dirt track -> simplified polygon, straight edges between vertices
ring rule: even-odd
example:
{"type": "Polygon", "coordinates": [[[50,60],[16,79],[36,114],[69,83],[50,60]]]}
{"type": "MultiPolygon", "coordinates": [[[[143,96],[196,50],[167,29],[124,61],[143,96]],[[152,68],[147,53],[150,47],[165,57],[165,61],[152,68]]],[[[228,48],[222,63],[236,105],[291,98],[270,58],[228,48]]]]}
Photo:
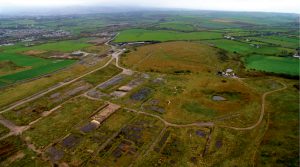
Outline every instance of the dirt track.
{"type": "Polygon", "coordinates": [[[133,109],[127,108],[123,108],[126,109],[132,112],[149,116],[154,117],[160,120],[167,126],[174,127],[179,127],[177,128],[184,127],[191,127],[195,126],[202,127],[213,127],[214,125],[214,123],[212,122],[199,122],[188,124],[176,124],[168,122],[159,116],[154,114],[146,113],[148,112],[137,111],[133,109]]]}
{"type": "Polygon", "coordinates": [[[262,99],[261,108],[260,116],[257,122],[251,126],[242,128],[238,127],[226,126],[221,126],[219,127],[231,128],[229,129],[240,130],[251,130],[258,126],[262,121],[265,113],[265,102],[266,96],[267,96],[273,93],[287,89],[287,86],[283,83],[279,82],[284,86],[282,88],[275,90],[267,92],[262,95],[262,99]]]}

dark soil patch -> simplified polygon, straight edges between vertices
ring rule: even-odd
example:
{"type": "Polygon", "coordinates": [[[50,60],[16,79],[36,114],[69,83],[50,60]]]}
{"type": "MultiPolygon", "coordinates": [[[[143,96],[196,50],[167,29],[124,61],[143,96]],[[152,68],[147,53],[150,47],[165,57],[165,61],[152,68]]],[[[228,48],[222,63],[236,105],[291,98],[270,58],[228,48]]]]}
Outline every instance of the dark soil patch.
{"type": "Polygon", "coordinates": [[[197,130],[196,133],[197,136],[204,137],[206,136],[205,132],[201,131],[202,130],[197,130]]]}
{"type": "Polygon", "coordinates": [[[48,155],[49,153],[50,159],[52,162],[56,162],[62,159],[64,155],[64,151],[58,149],[53,146],[51,146],[47,151],[48,155]]]}
{"type": "Polygon", "coordinates": [[[216,148],[220,149],[222,147],[223,143],[221,139],[217,139],[219,140],[216,140],[215,147],[216,145],[216,148]]]}
{"type": "Polygon", "coordinates": [[[156,99],[151,99],[153,100],[149,100],[148,104],[153,105],[158,105],[160,101],[156,99]]]}
{"type": "Polygon", "coordinates": [[[72,134],[70,135],[63,140],[61,144],[63,147],[70,149],[74,147],[79,144],[80,140],[80,137],[72,134]]]}
{"type": "Polygon", "coordinates": [[[146,99],[150,94],[151,93],[151,89],[149,88],[143,88],[141,89],[132,95],[131,96],[130,98],[137,101],[141,101],[146,99]]]}
{"type": "Polygon", "coordinates": [[[99,91],[95,90],[92,90],[88,92],[87,95],[91,97],[99,99],[99,98],[107,96],[107,94],[105,94],[99,91]]]}
{"type": "Polygon", "coordinates": [[[80,92],[88,90],[91,86],[87,84],[88,85],[84,85],[73,89],[65,93],[66,96],[68,97],[73,96],[80,92]]]}
{"type": "Polygon", "coordinates": [[[80,128],[80,132],[81,131],[85,133],[91,132],[92,131],[98,128],[98,125],[94,123],[90,122],[89,123],[80,128]]]}
{"type": "Polygon", "coordinates": [[[197,157],[191,157],[190,161],[194,164],[197,164],[198,160],[197,161],[197,157]]]}
{"type": "Polygon", "coordinates": [[[166,131],[161,139],[158,143],[158,145],[153,149],[157,152],[160,152],[161,149],[164,145],[168,138],[170,134],[170,131],[166,131]]]}
{"type": "Polygon", "coordinates": [[[98,86],[99,89],[105,89],[111,86],[118,84],[123,81],[125,77],[123,76],[117,76],[108,81],[98,86]]]}
{"type": "Polygon", "coordinates": [[[112,155],[116,158],[120,158],[123,154],[121,149],[120,148],[116,148],[113,152],[112,155]]]}
{"type": "Polygon", "coordinates": [[[159,106],[146,106],[146,109],[149,110],[154,111],[160,113],[164,113],[165,111],[165,109],[159,106]]]}

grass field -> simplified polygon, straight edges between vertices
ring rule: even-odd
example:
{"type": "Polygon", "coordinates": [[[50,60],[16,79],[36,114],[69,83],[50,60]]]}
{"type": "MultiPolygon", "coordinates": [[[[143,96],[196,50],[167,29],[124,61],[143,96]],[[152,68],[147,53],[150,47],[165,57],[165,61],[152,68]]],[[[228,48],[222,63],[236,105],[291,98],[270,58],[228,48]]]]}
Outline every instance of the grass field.
{"type": "Polygon", "coordinates": [[[220,39],[222,40],[211,40],[207,42],[210,43],[214,45],[219,48],[226,50],[230,52],[234,52],[244,55],[252,53],[262,54],[271,55],[282,55],[286,56],[288,52],[289,53],[294,53],[294,51],[295,50],[286,48],[278,47],[262,46],[259,48],[257,48],[249,44],[237,41],[235,41],[224,39],[220,39]]]}
{"type": "Polygon", "coordinates": [[[69,52],[78,50],[91,46],[90,44],[84,42],[86,42],[85,38],[80,40],[68,41],[61,41],[57,42],[49,43],[44,44],[31,47],[30,47],[25,50],[39,50],[54,51],[69,52]]]}
{"type": "Polygon", "coordinates": [[[275,164],[279,166],[297,166],[299,163],[299,155],[298,157],[299,149],[298,151],[299,145],[299,93],[297,89],[293,87],[293,84],[299,84],[296,82],[290,82],[288,85],[289,88],[284,91],[276,93],[268,97],[267,100],[269,102],[267,106],[267,110],[270,115],[268,116],[269,122],[269,126],[258,150],[257,158],[256,162],[258,166],[266,166],[269,164],[275,164]]]}
{"type": "Polygon", "coordinates": [[[71,149],[64,149],[66,153],[66,154],[63,159],[64,162],[66,162],[71,165],[76,166],[82,166],[83,163],[85,163],[93,158],[93,154],[91,154],[88,152],[84,152],[81,150],[98,150],[101,145],[105,143],[105,141],[115,133],[120,130],[123,126],[129,123],[136,115],[133,113],[127,112],[122,110],[118,110],[110,117],[104,121],[98,129],[88,133],[83,134],[80,130],[81,127],[87,124],[88,120],[82,124],[81,124],[73,130],[72,129],[73,134],[75,133],[76,135],[81,134],[80,136],[81,138],[80,143],[73,148],[71,149]],[[95,139],[97,139],[97,142],[95,142],[95,139]]]}
{"type": "Polygon", "coordinates": [[[83,79],[87,82],[95,86],[101,83],[102,82],[106,81],[116,75],[122,72],[123,71],[115,66],[116,65],[110,64],[105,68],[101,70],[95,72],[91,74],[84,77],[83,79]]]}
{"type": "Polygon", "coordinates": [[[20,81],[33,78],[50,73],[55,71],[69,66],[75,62],[74,60],[65,60],[45,59],[31,56],[23,55],[24,52],[29,51],[33,51],[31,50],[42,52],[46,51],[68,52],[76,50],[86,48],[92,45],[85,43],[86,39],[80,39],[82,40],[70,41],[63,41],[50,43],[29,47],[25,47],[20,45],[5,47],[0,47],[1,52],[0,53],[0,61],[10,61],[20,67],[23,67],[23,70],[16,71],[8,73],[5,75],[0,76],[0,87],[20,81]]]}
{"type": "Polygon", "coordinates": [[[107,165],[108,166],[128,166],[132,164],[136,159],[139,156],[146,150],[150,147],[151,144],[159,133],[163,127],[163,123],[155,118],[142,115],[138,115],[137,118],[128,123],[116,137],[115,137],[109,142],[108,146],[101,150],[97,156],[90,160],[87,166],[95,166],[94,162],[96,162],[97,166],[107,165]],[[130,143],[127,147],[132,150],[134,149],[135,151],[124,153],[123,152],[121,157],[117,157],[115,152],[123,145],[126,141],[130,143]],[[133,129],[142,129],[138,132],[133,129]],[[135,138],[134,135],[140,136],[135,138]]]}
{"type": "Polygon", "coordinates": [[[0,137],[2,137],[10,132],[10,130],[6,128],[6,127],[1,124],[0,125],[0,137]]]}
{"type": "Polygon", "coordinates": [[[264,37],[256,37],[250,38],[250,39],[263,42],[269,43],[277,45],[284,47],[287,47],[295,49],[299,47],[299,38],[292,38],[281,36],[268,36],[264,37]]]}
{"type": "Polygon", "coordinates": [[[191,31],[195,30],[195,27],[189,24],[177,22],[166,22],[164,23],[160,23],[158,27],[160,28],[173,30],[186,31],[191,31]]]}
{"type": "Polygon", "coordinates": [[[15,63],[9,60],[5,61],[0,61],[0,76],[9,74],[24,70],[25,68],[26,70],[26,68],[16,65],[15,63]]]}
{"type": "Polygon", "coordinates": [[[0,160],[0,166],[16,167],[17,166],[30,166],[34,165],[39,166],[49,167],[51,166],[47,163],[42,161],[42,160],[35,152],[28,148],[24,141],[18,136],[9,136],[11,137],[5,139],[0,142],[0,149],[2,152],[0,160]],[[16,157],[17,154],[17,158],[9,158],[12,157],[16,157]]]}
{"type": "Polygon", "coordinates": [[[164,41],[185,40],[198,40],[209,39],[222,38],[222,34],[221,33],[213,32],[194,32],[188,33],[172,31],[162,30],[153,30],[135,29],[131,29],[129,30],[125,30],[120,32],[120,33],[114,41],[115,42],[125,42],[146,41],[164,41]]]}
{"type": "Polygon", "coordinates": [[[35,129],[28,131],[23,135],[29,136],[34,142],[38,147],[44,147],[48,145],[55,140],[68,134],[71,129],[76,125],[82,121],[89,118],[93,112],[94,112],[100,107],[104,105],[104,102],[90,100],[83,97],[79,97],[74,99],[63,105],[63,107],[48,117],[43,119],[34,125],[35,129]]]}
{"type": "MultiPolygon", "coordinates": [[[[228,67],[225,61],[220,61],[217,52],[209,52],[214,50],[209,47],[190,43],[185,44],[182,42],[172,42],[141,47],[122,58],[122,62],[126,65],[144,71],[159,73],[157,77],[162,77],[163,80],[160,86],[154,86],[153,81],[141,87],[153,87],[154,92],[142,106],[136,109],[156,114],[170,122],[183,124],[213,120],[217,121],[220,117],[220,123],[240,127],[250,126],[256,121],[260,106],[260,96],[250,88],[237,81],[216,76],[214,71],[229,67],[237,69],[234,62],[230,62],[228,67]],[[221,102],[212,101],[212,95],[219,95],[226,97],[227,101],[221,102]],[[149,106],[153,106],[153,102],[156,106],[166,109],[161,113],[146,109],[149,106]],[[173,75],[175,69],[179,69],[183,71],[190,69],[191,73],[182,73],[173,75]],[[201,69],[201,67],[208,67],[212,72],[201,69]]],[[[155,166],[155,164],[159,164],[167,166],[201,166],[203,163],[209,166],[248,166],[252,164],[252,159],[254,152],[255,141],[261,136],[262,130],[256,129],[250,132],[242,132],[232,131],[224,129],[213,131],[212,140],[209,145],[208,154],[199,159],[199,154],[203,154],[204,145],[198,137],[193,135],[191,130],[185,131],[180,129],[176,129],[176,134],[170,135],[165,144],[160,145],[162,151],[159,152],[150,150],[150,154],[137,161],[137,166],[155,166]],[[183,157],[179,159],[176,157],[183,157]],[[241,149],[243,150],[240,155],[241,149]]],[[[230,61],[230,54],[227,55],[230,61]]],[[[126,98],[125,102],[130,103],[126,98]]]]}
{"type": "Polygon", "coordinates": [[[106,63],[107,63],[110,58],[111,57],[106,57],[101,61],[93,66],[89,67],[80,64],[76,64],[67,69],[61,71],[61,72],[57,73],[54,75],[52,75],[27,82],[16,85],[13,87],[8,87],[4,89],[0,90],[0,108],[15,102],[21,99],[32,95],[38,92],[53,86],[59,82],[60,82],[73,79],[90,71],[96,68],[98,68],[102,66],[106,63]]]}
{"type": "Polygon", "coordinates": [[[18,125],[26,125],[35,120],[41,117],[45,111],[49,111],[60,104],[70,99],[87,91],[93,87],[109,79],[121,71],[113,65],[107,67],[96,72],[86,76],[83,80],[87,81],[78,81],[68,85],[62,87],[58,89],[48,93],[45,95],[33,101],[26,103],[15,108],[9,111],[4,113],[4,117],[12,121],[18,125]],[[89,79],[92,78],[92,80],[89,79]]]}
{"type": "MultiPolygon", "coordinates": [[[[261,71],[299,76],[299,59],[286,57],[295,53],[298,43],[298,15],[254,12],[178,11],[148,11],[142,12],[124,13],[63,16],[0,19],[0,29],[20,27],[39,27],[43,29],[56,30],[60,29],[70,31],[74,37],[100,35],[104,32],[121,32],[114,42],[156,41],[161,43],[142,45],[144,46],[125,45],[116,48],[121,50],[125,46],[126,50],[120,57],[120,65],[133,70],[133,75],[118,74],[122,71],[113,63],[71,83],[50,92],[36,99],[13,108],[1,115],[16,125],[25,127],[31,123],[30,127],[18,135],[0,141],[0,166],[16,167],[21,166],[137,166],[189,167],[204,166],[234,167],[261,166],[299,166],[299,79],[284,79],[285,75],[275,75],[261,71]],[[109,102],[122,107],[99,125],[91,126],[92,115],[109,102]],[[116,76],[125,76],[104,88],[98,85],[116,76]],[[223,72],[231,68],[237,77],[226,76],[223,72]],[[264,94],[284,87],[281,83],[285,83],[289,88],[274,93],[264,94]],[[260,115],[265,96],[264,113],[262,121],[260,115]],[[235,36],[235,40],[226,40],[223,35],[235,36]],[[48,111],[58,106],[49,116],[48,111]],[[119,97],[111,92],[125,95],[119,97]],[[253,45],[261,45],[260,49],[253,45]],[[39,151],[33,150],[34,145],[39,151]]],[[[76,50],[80,50],[100,55],[108,52],[112,47],[89,44],[90,37],[77,40],[55,41],[26,48],[19,43],[14,46],[0,47],[0,82],[11,83],[34,76],[46,75],[35,80],[31,80],[0,89],[0,110],[34,94],[68,82],[107,63],[111,57],[107,57],[102,61],[96,56],[87,57],[71,66],[55,73],[47,73],[55,68],[60,69],[69,65],[63,60],[42,59],[57,54],[66,54],[76,50]]],[[[0,125],[0,137],[8,134],[10,130],[0,125]]]]}
{"type": "Polygon", "coordinates": [[[5,53],[20,53],[31,50],[46,51],[68,52],[74,51],[86,48],[92,46],[92,45],[87,43],[87,41],[90,39],[84,38],[77,40],[55,41],[54,41],[43,44],[27,47],[18,44],[14,46],[12,46],[0,47],[0,50],[5,53]]]}
{"type": "MultiPolygon", "coordinates": [[[[129,67],[139,71],[153,72],[154,78],[164,76],[161,84],[155,85],[152,81],[140,87],[148,87],[153,89],[152,94],[145,100],[150,99],[146,102],[142,101],[144,106],[151,106],[151,99],[159,101],[158,106],[164,108],[165,112],[161,113],[148,110],[149,112],[160,115],[167,120],[171,122],[182,123],[186,123],[200,121],[208,121],[227,114],[235,113],[239,113],[245,124],[251,124],[256,117],[259,108],[258,95],[248,87],[233,79],[228,79],[217,76],[217,72],[228,68],[232,68],[238,73],[239,62],[234,60],[234,55],[228,54],[221,54],[218,49],[203,44],[191,42],[170,42],[150,45],[140,47],[122,57],[122,63],[129,67]],[[220,95],[228,99],[223,102],[217,102],[212,100],[213,95],[220,95]]],[[[123,100],[126,104],[127,99],[123,100]]]]}
{"type": "Polygon", "coordinates": [[[101,45],[99,46],[91,46],[83,49],[83,51],[85,51],[89,53],[103,54],[109,50],[110,48],[109,46],[105,45],[101,45]]]}
{"type": "Polygon", "coordinates": [[[3,114],[4,117],[12,121],[17,125],[27,125],[31,122],[41,117],[44,113],[44,112],[49,111],[57,106],[62,103],[72,98],[73,97],[78,95],[91,88],[91,85],[81,81],[79,81],[60,88],[45,95],[35,100],[26,103],[12,109],[4,113],[3,114]]]}
{"type": "Polygon", "coordinates": [[[206,138],[208,134],[208,129],[202,128],[174,128],[170,127],[166,129],[163,137],[157,142],[153,150],[149,150],[147,154],[139,159],[134,166],[170,166],[179,167],[200,166],[203,162],[203,161],[200,155],[203,155],[204,150],[206,142],[206,138]],[[202,136],[197,135],[197,132],[202,134],[202,136]]]}
{"type": "Polygon", "coordinates": [[[25,79],[30,79],[56,71],[63,68],[67,67],[71,65],[76,61],[72,60],[49,60],[46,65],[42,63],[38,65],[36,63],[36,66],[28,70],[23,71],[11,74],[5,75],[0,77],[0,87],[6,86],[6,85],[10,84],[15,83],[18,81],[27,80],[25,79]]]}
{"type": "Polygon", "coordinates": [[[296,76],[299,75],[299,59],[293,58],[276,57],[268,56],[253,55],[248,57],[245,59],[247,69],[253,69],[261,71],[277,73],[282,74],[287,74],[296,76]]]}
{"type": "MultiPolygon", "coordinates": [[[[138,70],[145,71],[153,72],[176,73],[203,72],[213,71],[217,72],[218,68],[220,70],[223,68],[230,67],[229,63],[222,63],[222,61],[226,61],[231,59],[232,54],[227,54],[223,55],[222,51],[219,50],[204,44],[197,43],[191,42],[170,42],[164,43],[151,45],[140,47],[137,50],[127,54],[123,59],[122,57],[122,63],[128,67],[138,70]]],[[[233,67],[237,64],[231,61],[229,62],[233,63],[231,68],[235,68],[233,67]]]]}

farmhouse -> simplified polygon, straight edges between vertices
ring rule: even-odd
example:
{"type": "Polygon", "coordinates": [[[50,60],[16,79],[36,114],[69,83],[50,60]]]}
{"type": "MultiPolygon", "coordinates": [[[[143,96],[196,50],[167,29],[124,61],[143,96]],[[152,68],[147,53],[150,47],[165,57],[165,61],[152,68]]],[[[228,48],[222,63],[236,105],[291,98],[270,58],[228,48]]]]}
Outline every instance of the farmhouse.
{"type": "Polygon", "coordinates": [[[75,51],[70,54],[72,56],[82,56],[86,53],[85,52],[79,51],[75,51]]]}
{"type": "Polygon", "coordinates": [[[234,40],[235,38],[231,36],[227,35],[225,35],[224,38],[227,39],[234,40]]]}
{"type": "Polygon", "coordinates": [[[293,57],[298,58],[300,59],[300,49],[298,49],[300,48],[296,49],[296,52],[293,56],[293,57]]]}
{"type": "Polygon", "coordinates": [[[225,77],[237,78],[236,74],[235,74],[233,69],[229,68],[224,71],[218,71],[217,75],[225,77]]]}

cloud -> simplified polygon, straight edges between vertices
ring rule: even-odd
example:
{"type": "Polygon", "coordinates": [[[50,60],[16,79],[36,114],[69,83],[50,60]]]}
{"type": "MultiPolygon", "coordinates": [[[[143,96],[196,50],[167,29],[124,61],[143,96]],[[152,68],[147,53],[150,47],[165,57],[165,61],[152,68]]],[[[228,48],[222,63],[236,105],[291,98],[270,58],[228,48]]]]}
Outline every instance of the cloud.
{"type": "Polygon", "coordinates": [[[202,9],[215,10],[222,10],[245,11],[251,11],[284,12],[289,12],[300,13],[300,0],[0,0],[0,6],[21,7],[45,7],[78,6],[89,6],[93,5],[106,6],[130,6],[149,7],[172,8],[202,9]]]}

